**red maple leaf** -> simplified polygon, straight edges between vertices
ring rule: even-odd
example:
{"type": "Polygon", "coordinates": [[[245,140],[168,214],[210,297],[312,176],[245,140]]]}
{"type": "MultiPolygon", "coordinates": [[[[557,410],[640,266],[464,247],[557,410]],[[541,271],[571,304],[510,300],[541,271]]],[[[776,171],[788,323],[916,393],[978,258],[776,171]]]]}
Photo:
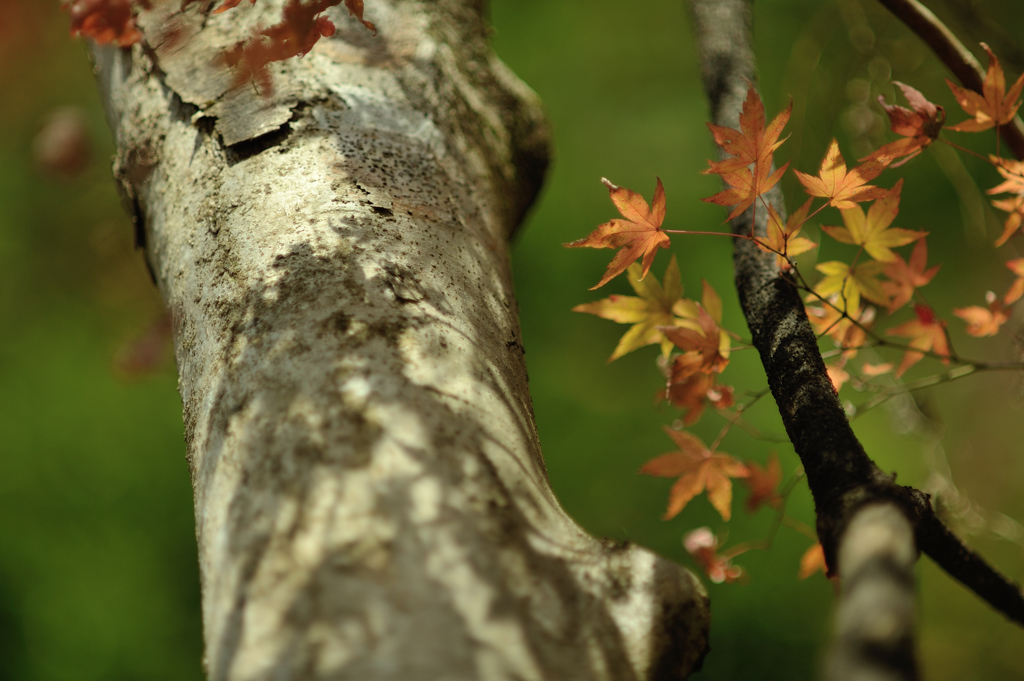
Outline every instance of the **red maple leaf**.
{"type": "Polygon", "coordinates": [[[741,578],[743,574],[742,567],[731,565],[731,557],[722,556],[718,554],[719,543],[718,538],[706,526],[691,531],[684,537],[683,544],[687,551],[691,554],[708,576],[713,583],[733,582],[741,578]]]}
{"type": "Polygon", "coordinates": [[[892,82],[902,91],[912,108],[886,104],[883,96],[878,96],[878,101],[889,116],[891,130],[905,137],[883,146],[868,156],[860,161],[905,158],[891,167],[900,166],[918,155],[926,147],[937,138],[945,120],[945,113],[943,107],[931,103],[916,89],[897,81],[892,82]]]}
{"type": "Polygon", "coordinates": [[[710,503],[721,515],[724,520],[729,520],[731,513],[732,490],[731,477],[746,477],[749,473],[747,467],[738,460],[722,452],[713,452],[697,437],[691,433],[664,428],[666,432],[678,446],[678,451],[665,454],[647,462],[640,470],[642,474],[660,477],[679,477],[670,492],[669,503],[663,519],[670,519],[679,513],[693,497],[706,490],[710,503]]]}
{"type": "Polygon", "coordinates": [[[931,308],[922,304],[916,304],[915,309],[916,318],[898,326],[887,330],[887,334],[911,339],[909,343],[910,348],[905,353],[896,373],[898,377],[925,356],[924,352],[930,351],[944,358],[944,363],[948,363],[949,347],[945,329],[946,325],[944,321],[937,317],[931,308]]]}
{"type": "Polygon", "coordinates": [[[749,476],[743,480],[750,490],[750,495],[747,500],[746,506],[747,512],[754,512],[763,505],[778,509],[782,503],[782,499],[778,493],[778,486],[782,476],[778,455],[773,451],[769,456],[766,467],[762,468],[757,462],[747,462],[749,476]]]}
{"type": "MultiPolygon", "coordinates": [[[[321,37],[330,37],[337,31],[334,23],[320,14],[330,7],[340,4],[343,0],[315,0],[308,5],[299,0],[289,0],[284,7],[281,23],[256,31],[250,38],[235,45],[221,56],[222,63],[234,69],[233,88],[251,81],[257,84],[264,96],[269,96],[273,90],[268,64],[308,53],[321,37]]],[[[363,19],[363,0],[344,0],[345,5],[354,16],[370,30],[375,33],[376,29],[372,23],[363,19]]],[[[222,11],[238,4],[237,0],[229,0],[215,11],[222,11]]]]}
{"type": "Polygon", "coordinates": [[[69,11],[71,19],[71,36],[84,35],[99,44],[115,44],[121,47],[126,47],[141,40],[142,34],[135,25],[133,6],[138,3],[133,0],[68,0],[63,4],[69,11]]]}
{"type": "Polygon", "coordinates": [[[605,178],[601,181],[608,187],[611,199],[624,219],[614,219],[601,225],[584,239],[564,244],[566,247],[621,248],[608,266],[601,280],[591,290],[601,287],[624,270],[636,260],[642,257],[641,279],[648,273],[658,248],[667,248],[671,240],[661,228],[666,213],[666,200],[662,181],[658,177],[651,207],[640,194],[615,185],[605,178]]]}

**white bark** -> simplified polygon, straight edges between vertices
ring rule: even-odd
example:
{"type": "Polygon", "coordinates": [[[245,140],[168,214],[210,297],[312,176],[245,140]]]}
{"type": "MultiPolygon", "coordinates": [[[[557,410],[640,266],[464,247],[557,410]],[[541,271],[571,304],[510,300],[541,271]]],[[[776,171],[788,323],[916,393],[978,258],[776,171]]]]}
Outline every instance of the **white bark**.
{"type": "MultiPolygon", "coordinates": [[[[375,39],[341,11],[331,14],[340,30],[304,58],[274,65],[276,96],[267,103],[249,87],[228,91],[230,75],[210,62],[220,49],[247,35],[246,24],[276,22],[282,2],[264,1],[209,18],[191,14],[190,38],[174,49],[96,50],[97,66],[118,144],[115,172],[144,232],[147,256],[172,315],[197,520],[208,675],[213,681],[278,679],[513,680],[665,679],[682,677],[699,664],[706,647],[707,597],[691,574],[642,548],[591,539],[565,515],[549,490],[532,414],[505,242],[535,195],[547,155],[545,123],[536,99],[488,50],[480,2],[373,0],[366,13],[381,31],[375,39]]],[[[152,41],[165,17],[150,14],[141,19],[152,41]]]]}

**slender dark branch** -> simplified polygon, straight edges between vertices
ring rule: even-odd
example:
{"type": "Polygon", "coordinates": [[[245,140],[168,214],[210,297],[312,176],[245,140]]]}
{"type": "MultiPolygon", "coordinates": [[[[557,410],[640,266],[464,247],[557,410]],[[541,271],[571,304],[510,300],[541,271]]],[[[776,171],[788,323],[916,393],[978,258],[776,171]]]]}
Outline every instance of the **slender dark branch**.
{"type": "Polygon", "coordinates": [[[1015,584],[997,571],[949,530],[933,513],[922,519],[917,528],[917,540],[919,548],[949,574],[970,588],[980,597],[1013,621],[1024,626],[1024,593],[1019,585],[1015,584]]]}
{"type": "MultiPolygon", "coordinates": [[[[741,305],[787,432],[804,467],[815,504],[818,532],[830,570],[838,568],[837,547],[841,537],[862,509],[889,501],[899,507],[919,534],[920,546],[951,574],[1013,620],[1019,621],[1017,601],[1022,600],[1019,588],[966,548],[936,517],[928,496],[914,488],[899,486],[870,459],[855,436],[829,377],[814,333],[806,317],[796,281],[777,267],[775,255],[760,251],[752,240],[737,239],[734,244],[735,277],[741,305]]],[[[714,123],[736,128],[748,87],[757,82],[753,51],[751,0],[689,0],[700,68],[714,123]]],[[[734,234],[766,234],[767,210],[756,213],[751,208],[731,222],[734,234]]],[[[766,196],[785,221],[782,199],[777,188],[766,196]]]]}
{"type": "MultiPolygon", "coordinates": [[[[972,54],[950,30],[926,7],[916,0],[878,0],[921,38],[946,65],[960,81],[962,85],[981,94],[986,71],[972,54]]],[[[999,128],[999,133],[1018,159],[1024,159],[1024,124],[1018,116],[1012,122],[999,128]]]]}

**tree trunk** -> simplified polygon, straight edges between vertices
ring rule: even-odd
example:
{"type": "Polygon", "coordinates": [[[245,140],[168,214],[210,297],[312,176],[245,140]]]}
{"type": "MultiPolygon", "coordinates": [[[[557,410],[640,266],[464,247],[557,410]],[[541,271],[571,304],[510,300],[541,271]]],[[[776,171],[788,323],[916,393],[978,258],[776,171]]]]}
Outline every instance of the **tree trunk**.
{"type": "Polygon", "coordinates": [[[707,597],[691,574],[644,549],[590,538],[565,515],[549,489],[534,426],[506,244],[538,190],[547,158],[547,128],[536,97],[490,53],[480,0],[375,0],[366,10],[380,31],[376,38],[336,7],[330,14],[340,29],[301,59],[273,64],[274,96],[265,100],[250,83],[231,90],[231,74],[213,61],[220,51],[280,18],[281,1],[265,0],[211,17],[196,11],[177,18],[185,40],[158,42],[170,19],[157,8],[139,18],[150,42],[128,50],[96,49],[95,58],[118,148],[114,167],[156,281],[172,314],[199,544],[207,673],[213,681],[280,679],[523,680],[676,679],[698,666],[707,647],[707,597]]]}

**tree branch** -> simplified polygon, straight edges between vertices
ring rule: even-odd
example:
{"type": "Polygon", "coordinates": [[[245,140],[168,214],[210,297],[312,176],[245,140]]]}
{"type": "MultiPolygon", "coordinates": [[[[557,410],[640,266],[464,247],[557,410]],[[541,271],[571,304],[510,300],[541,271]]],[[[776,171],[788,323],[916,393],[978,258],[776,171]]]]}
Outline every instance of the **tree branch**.
{"type": "MultiPolygon", "coordinates": [[[[926,7],[916,0],[878,0],[921,38],[946,65],[960,81],[962,85],[981,94],[986,70],[956,36],[926,7]]],[[[999,133],[1018,159],[1024,158],[1024,125],[1018,115],[1010,124],[999,127],[999,133]]]]}
{"type": "Polygon", "coordinates": [[[914,611],[914,565],[916,558],[913,530],[902,509],[890,503],[866,505],[849,524],[839,551],[839,570],[843,577],[843,597],[837,616],[836,641],[828,664],[828,678],[834,681],[879,681],[912,680],[918,677],[913,651],[914,611]]]}
{"type": "MultiPolygon", "coordinates": [[[[734,249],[735,278],[741,305],[786,429],[805,468],[816,509],[817,529],[830,569],[841,567],[836,550],[847,528],[854,525],[861,510],[889,500],[901,510],[916,533],[919,544],[938,564],[992,605],[1012,619],[1020,621],[1018,610],[1024,603],[1020,589],[964,546],[936,517],[927,495],[913,488],[900,486],[870,459],[853,432],[828,375],[795,282],[779,270],[772,255],[762,253],[750,239],[736,239],[734,249]]],[[[752,33],[751,0],[691,0],[690,8],[703,80],[714,124],[737,128],[745,92],[756,80],[752,33]]],[[[750,209],[732,221],[734,234],[766,233],[767,211],[750,209]]],[[[785,220],[785,213],[781,194],[776,187],[766,197],[785,220]]],[[[904,668],[899,660],[893,662],[895,673],[904,668]]],[[[908,539],[907,550],[914,551],[908,539]]]]}

